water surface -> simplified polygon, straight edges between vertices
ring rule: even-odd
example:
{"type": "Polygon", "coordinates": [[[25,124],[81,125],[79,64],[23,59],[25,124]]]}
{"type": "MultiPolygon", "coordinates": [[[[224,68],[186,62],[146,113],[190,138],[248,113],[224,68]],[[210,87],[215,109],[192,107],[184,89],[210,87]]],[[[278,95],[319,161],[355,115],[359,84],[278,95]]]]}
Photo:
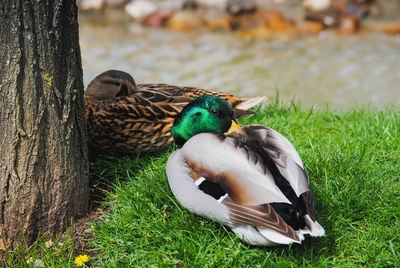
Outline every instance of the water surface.
{"type": "Polygon", "coordinates": [[[238,39],[233,33],[216,33],[203,30],[188,32],[180,32],[162,29],[144,27],[134,23],[122,22],[106,22],[80,15],[80,37],[85,86],[98,74],[108,69],[118,69],[130,72],[138,83],[159,82],[180,85],[195,86],[229,92],[242,96],[263,95],[273,97],[277,89],[284,100],[297,99],[306,107],[313,105],[328,105],[332,108],[373,105],[379,107],[392,104],[400,107],[400,36],[390,36],[372,31],[365,31],[360,34],[352,36],[342,35],[335,31],[325,31],[315,36],[311,36],[289,41],[259,41],[238,39]]]}

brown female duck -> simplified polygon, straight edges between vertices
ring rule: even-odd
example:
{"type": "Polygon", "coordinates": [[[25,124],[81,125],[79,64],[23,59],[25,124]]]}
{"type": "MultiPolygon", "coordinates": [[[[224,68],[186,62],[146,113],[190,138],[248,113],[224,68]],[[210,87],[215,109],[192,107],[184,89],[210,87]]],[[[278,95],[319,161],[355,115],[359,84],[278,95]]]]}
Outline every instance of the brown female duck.
{"type": "Polygon", "coordinates": [[[263,101],[266,97],[258,97],[242,99],[227,93],[210,91],[194,87],[182,87],[163,84],[136,84],[132,76],[125,72],[116,70],[109,70],[99,75],[90,82],[85,94],[86,118],[90,145],[99,150],[116,153],[129,153],[155,151],[173,143],[171,128],[176,115],[194,98],[205,94],[218,96],[226,100],[231,104],[238,116],[247,113],[248,109],[263,101]]]}

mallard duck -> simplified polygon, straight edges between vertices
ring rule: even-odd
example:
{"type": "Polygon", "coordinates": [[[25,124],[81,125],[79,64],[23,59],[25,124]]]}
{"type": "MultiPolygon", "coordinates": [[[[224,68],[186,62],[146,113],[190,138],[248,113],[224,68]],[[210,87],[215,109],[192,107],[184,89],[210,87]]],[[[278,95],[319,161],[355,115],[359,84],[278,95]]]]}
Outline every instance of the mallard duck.
{"type": "Polygon", "coordinates": [[[262,245],[269,246],[282,244],[301,243],[306,233],[312,236],[323,236],[325,231],[316,220],[315,198],[309,187],[309,179],[305,168],[293,145],[282,135],[273,129],[260,125],[239,126],[233,110],[230,104],[217,96],[205,95],[195,99],[187,105],[175,119],[172,129],[173,138],[179,149],[172,153],[167,162],[166,171],[171,190],[181,205],[193,213],[226,225],[242,240],[252,245],[262,245]]]}
{"type": "Polygon", "coordinates": [[[238,116],[248,113],[248,109],[263,101],[266,97],[258,97],[242,99],[227,93],[211,91],[193,87],[182,87],[163,84],[136,84],[132,76],[125,72],[116,70],[109,70],[99,75],[90,82],[85,93],[86,118],[90,145],[99,150],[116,153],[130,153],[150,151],[155,151],[173,143],[171,129],[175,116],[194,98],[204,94],[216,95],[228,101],[235,109],[238,116]]]}

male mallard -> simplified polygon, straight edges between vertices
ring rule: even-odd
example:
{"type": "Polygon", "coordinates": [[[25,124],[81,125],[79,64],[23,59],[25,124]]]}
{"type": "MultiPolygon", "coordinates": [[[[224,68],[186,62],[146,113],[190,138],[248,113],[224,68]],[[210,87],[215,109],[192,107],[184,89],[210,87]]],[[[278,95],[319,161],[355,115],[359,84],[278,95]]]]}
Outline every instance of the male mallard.
{"type": "Polygon", "coordinates": [[[244,111],[263,101],[266,97],[258,97],[242,99],[227,93],[211,91],[193,87],[181,87],[162,84],[136,84],[132,76],[125,72],[114,70],[109,70],[99,75],[90,82],[85,93],[86,118],[88,129],[89,143],[98,149],[122,153],[128,153],[148,151],[155,151],[166,145],[172,144],[171,128],[175,117],[182,109],[186,105],[194,98],[204,94],[216,95],[228,101],[239,115],[248,112],[244,111]]]}
{"type": "Polygon", "coordinates": [[[315,199],[310,189],[308,176],[302,161],[292,144],[283,136],[273,129],[259,125],[238,126],[232,107],[228,102],[216,96],[204,95],[191,101],[175,119],[172,129],[173,138],[179,149],[169,157],[166,168],[170,188],[180,203],[191,212],[229,226],[238,237],[251,245],[269,245],[301,243],[306,233],[312,236],[324,236],[324,230],[316,220],[315,199]]]}

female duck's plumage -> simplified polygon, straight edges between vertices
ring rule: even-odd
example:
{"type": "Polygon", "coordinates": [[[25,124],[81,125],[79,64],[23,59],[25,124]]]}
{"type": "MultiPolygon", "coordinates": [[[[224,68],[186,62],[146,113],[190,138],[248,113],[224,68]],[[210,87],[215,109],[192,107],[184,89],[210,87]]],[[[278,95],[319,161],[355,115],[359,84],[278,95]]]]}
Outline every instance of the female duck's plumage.
{"type": "Polygon", "coordinates": [[[225,99],[235,108],[237,113],[242,113],[262,101],[265,97],[258,97],[246,99],[242,99],[226,93],[211,91],[193,87],[181,87],[162,84],[140,84],[136,85],[134,79],[128,74],[121,71],[111,70],[103,73],[97,77],[89,84],[85,94],[86,117],[90,144],[99,149],[122,153],[129,153],[147,151],[154,151],[173,143],[171,128],[175,117],[192,99],[201,95],[208,94],[219,96],[225,99]]]}
{"type": "Polygon", "coordinates": [[[248,125],[228,135],[223,134],[205,133],[197,134],[185,142],[183,146],[171,155],[168,161],[166,170],[171,190],[181,204],[190,211],[201,216],[212,219],[230,227],[243,240],[254,245],[269,245],[299,243],[304,239],[304,233],[313,236],[324,236],[324,230],[316,220],[315,205],[315,199],[309,187],[309,179],[304,166],[298,154],[291,143],[282,135],[272,129],[258,125],[248,125]]]}

